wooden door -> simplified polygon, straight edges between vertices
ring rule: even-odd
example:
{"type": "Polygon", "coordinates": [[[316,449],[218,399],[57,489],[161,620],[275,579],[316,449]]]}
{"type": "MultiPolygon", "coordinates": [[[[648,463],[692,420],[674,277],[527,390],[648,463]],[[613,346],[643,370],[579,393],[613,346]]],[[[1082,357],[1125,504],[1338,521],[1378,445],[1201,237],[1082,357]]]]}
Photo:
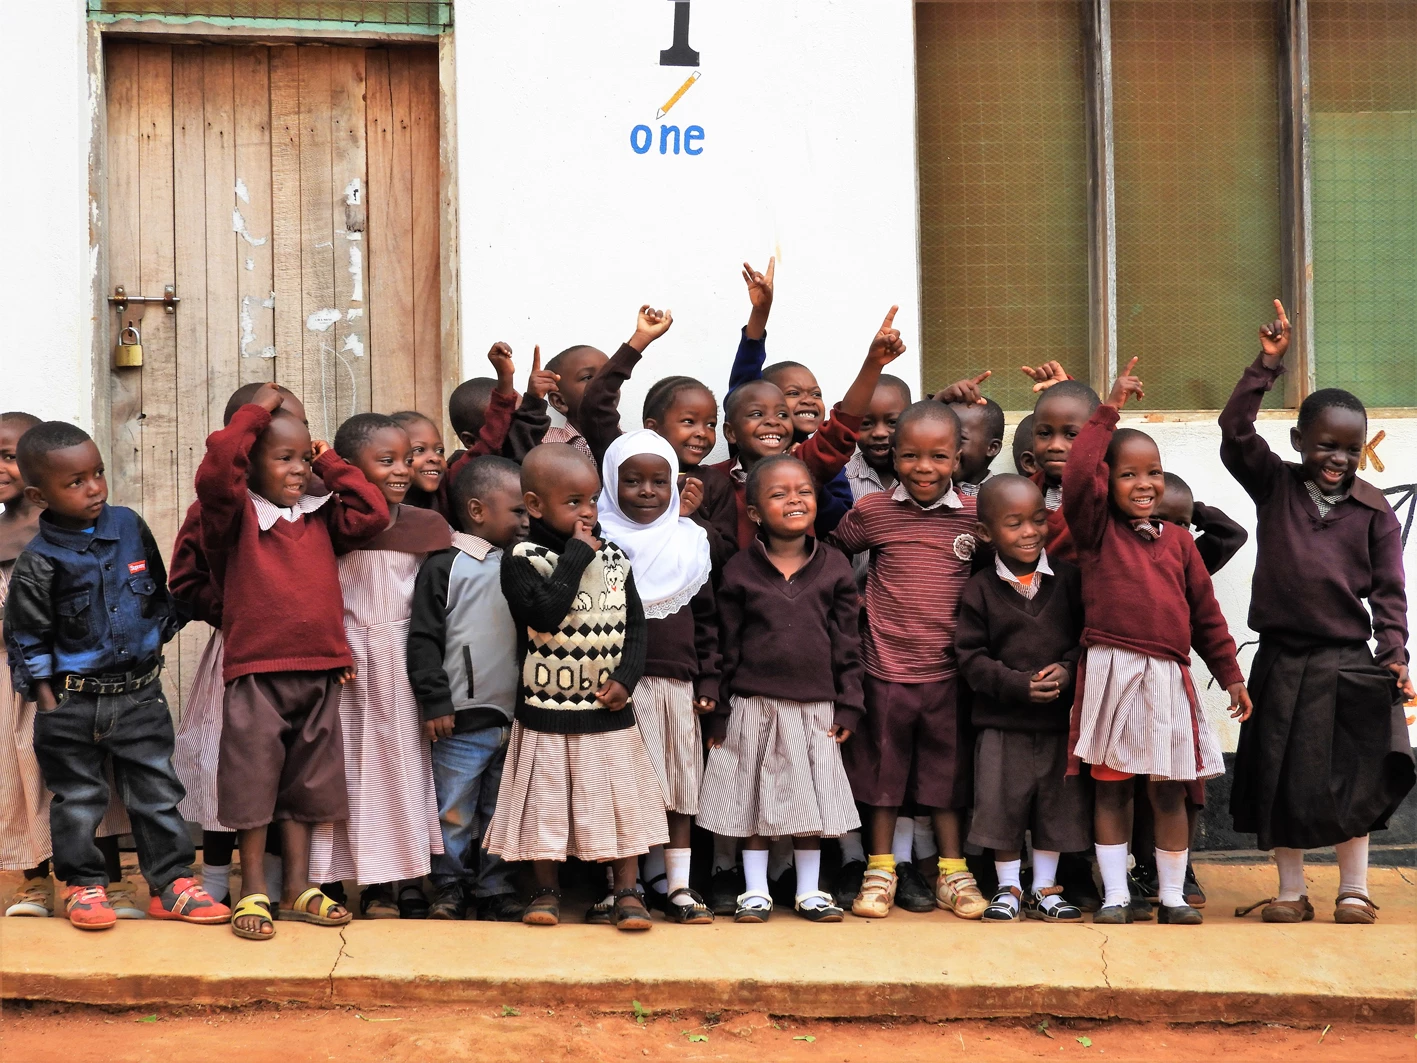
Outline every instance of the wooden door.
{"type": "MultiPolygon", "coordinates": [[[[121,323],[139,325],[144,349],[142,368],[111,370],[111,431],[107,449],[112,501],[139,509],[167,550],[194,495],[193,480],[209,432],[220,426],[227,399],[243,383],[274,379],[302,398],[314,437],[331,439],[339,423],[356,411],[422,409],[439,421],[444,404],[440,325],[438,64],[434,47],[227,46],[169,45],[116,41],[105,48],[107,127],[107,254],[110,285],[122,285],[130,295],[158,295],[172,283],[181,302],[172,316],[160,306],[130,307],[121,323]]],[[[189,685],[208,631],[195,623],[168,649],[169,691],[175,706],[189,685]]],[[[113,314],[111,342],[116,342],[120,321],[113,314]]]]}

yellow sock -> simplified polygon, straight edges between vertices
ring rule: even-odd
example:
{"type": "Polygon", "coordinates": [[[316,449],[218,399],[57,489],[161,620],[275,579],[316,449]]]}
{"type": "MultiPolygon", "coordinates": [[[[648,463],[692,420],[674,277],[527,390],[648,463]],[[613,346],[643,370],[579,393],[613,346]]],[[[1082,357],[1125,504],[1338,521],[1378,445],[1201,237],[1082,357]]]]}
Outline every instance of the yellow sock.
{"type": "Polygon", "coordinates": [[[948,876],[959,872],[963,872],[968,870],[966,861],[962,858],[955,859],[951,858],[940,857],[938,861],[939,872],[941,876],[948,876]]]}
{"type": "Polygon", "coordinates": [[[894,874],[896,869],[896,861],[893,855],[888,853],[883,855],[872,855],[868,857],[867,870],[884,870],[894,874]]]}

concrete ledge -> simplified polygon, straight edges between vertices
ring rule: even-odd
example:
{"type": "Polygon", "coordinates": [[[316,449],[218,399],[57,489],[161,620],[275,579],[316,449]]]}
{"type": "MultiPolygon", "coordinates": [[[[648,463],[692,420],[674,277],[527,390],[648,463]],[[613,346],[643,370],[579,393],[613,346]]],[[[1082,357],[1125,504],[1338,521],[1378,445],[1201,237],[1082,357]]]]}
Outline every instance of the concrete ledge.
{"type": "Polygon", "coordinates": [[[435,1003],[531,1006],[579,1005],[625,1011],[633,998],[650,1008],[749,1011],[817,1017],[907,1016],[925,1018],[1050,1015],[1148,1020],[1414,1023],[1417,994],[1417,884],[1401,869],[1374,869],[1370,885],[1383,913],[1376,927],[1337,926],[1330,921],[1337,869],[1313,868],[1309,877],[1319,914],[1315,923],[1282,926],[1232,918],[1233,907],[1262,897],[1273,881],[1268,867],[1209,865],[1200,871],[1211,898],[1205,926],[1193,928],[1141,924],[1125,927],[966,924],[943,912],[816,927],[784,912],[764,926],[672,927],[633,936],[582,924],[543,929],[501,924],[358,921],[341,931],[281,922],[270,944],[242,942],[223,929],[149,922],[123,923],[106,933],[82,935],[61,920],[0,919],[0,991],[4,997],[102,1004],[240,1004],[258,1001],[295,1001],[318,1006],[435,1003]]]}

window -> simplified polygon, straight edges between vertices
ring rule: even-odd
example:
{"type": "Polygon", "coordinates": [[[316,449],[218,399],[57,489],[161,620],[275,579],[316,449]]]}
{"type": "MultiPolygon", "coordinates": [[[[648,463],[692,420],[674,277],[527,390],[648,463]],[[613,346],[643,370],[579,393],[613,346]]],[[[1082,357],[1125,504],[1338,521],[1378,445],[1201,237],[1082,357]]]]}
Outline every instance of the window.
{"type": "Polygon", "coordinates": [[[117,18],[162,17],[227,24],[248,24],[275,21],[325,27],[397,30],[405,32],[438,32],[451,25],[453,4],[447,0],[259,0],[88,0],[91,16],[107,21],[117,18]]]}

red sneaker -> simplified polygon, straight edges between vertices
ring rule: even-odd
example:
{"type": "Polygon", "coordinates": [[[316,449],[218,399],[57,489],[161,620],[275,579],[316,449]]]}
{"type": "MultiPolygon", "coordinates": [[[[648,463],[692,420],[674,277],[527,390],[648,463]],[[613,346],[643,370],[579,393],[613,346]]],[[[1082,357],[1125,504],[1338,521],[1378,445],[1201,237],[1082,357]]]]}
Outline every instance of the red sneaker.
{"type": "Polygon", "coordinates": [[[199,924],[220,924],[230,921],[231,912],[228,906],[214,900],[194,878],[184,877],[175,880],[158,895],[152,897],[147,914],[150,918],[183,921],[199,924]]]}
{"type": "Polygon", "coordinates": [[[101,885],[88,886],[72,886],[67,888],[64,895],[68,917],[72,925],[82,930],[102,930],[112,927],[118,918],[108,899],[105,887],[101,885]]]}

